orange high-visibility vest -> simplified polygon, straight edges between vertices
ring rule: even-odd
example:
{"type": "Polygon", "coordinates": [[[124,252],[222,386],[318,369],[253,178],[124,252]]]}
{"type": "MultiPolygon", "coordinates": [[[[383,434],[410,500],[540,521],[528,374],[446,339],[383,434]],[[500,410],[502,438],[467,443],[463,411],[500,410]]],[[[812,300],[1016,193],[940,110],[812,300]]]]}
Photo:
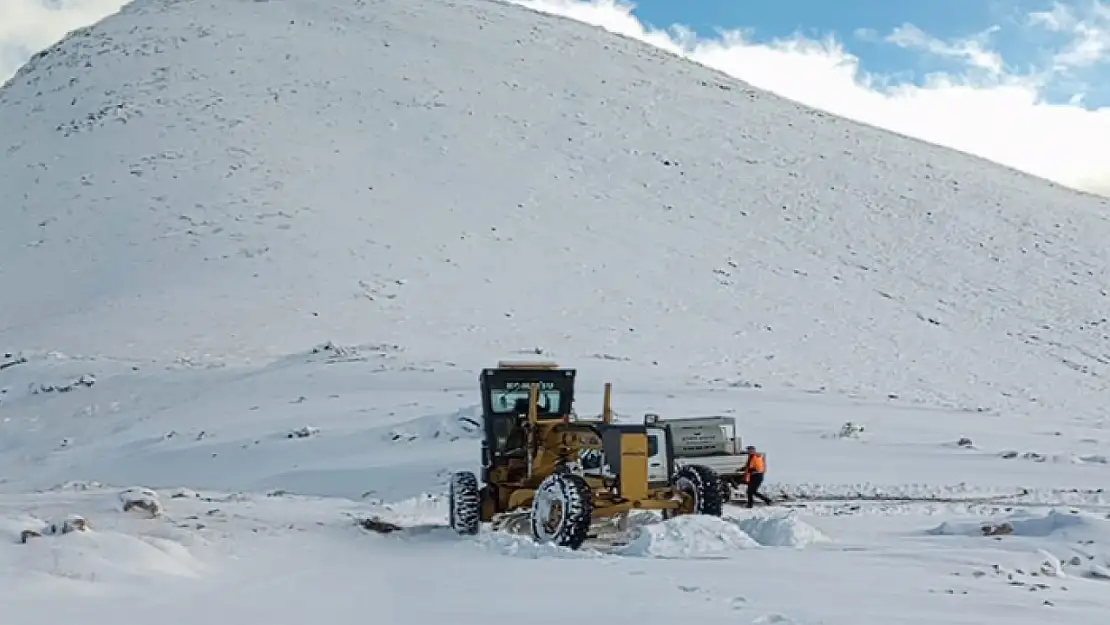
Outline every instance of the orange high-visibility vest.
{"type": "Polygon", "coordinates": [[[764,455],[761,453],[753,453],[749,455],[749,459],[746,468],[746,473],[764,473],[766,465],[764,455]]]}

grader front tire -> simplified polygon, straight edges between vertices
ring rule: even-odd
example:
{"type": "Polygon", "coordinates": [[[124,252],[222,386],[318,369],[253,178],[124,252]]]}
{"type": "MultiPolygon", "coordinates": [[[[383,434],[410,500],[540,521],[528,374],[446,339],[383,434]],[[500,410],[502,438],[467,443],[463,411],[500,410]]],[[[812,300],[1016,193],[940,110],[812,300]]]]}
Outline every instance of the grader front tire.
{"type": "Polygon", "coordinates": [[[481,502],[480,491],[477,479],[473,472],[455,472],[451,478],[449,488],[449,526],[461,535],[475,535],[479,533],[481,518],[481,502]]]}
{"type": "Polygon", "coordinates": [[[542,482],[535,492],[531,512],[531,522],[533,536],[537,543],[551,544],[577,550],[585,542],[592,521],[593,505],[591,491],[586,481],[580,476],[567,473],[557,473],[549,476],[542,482]]]}

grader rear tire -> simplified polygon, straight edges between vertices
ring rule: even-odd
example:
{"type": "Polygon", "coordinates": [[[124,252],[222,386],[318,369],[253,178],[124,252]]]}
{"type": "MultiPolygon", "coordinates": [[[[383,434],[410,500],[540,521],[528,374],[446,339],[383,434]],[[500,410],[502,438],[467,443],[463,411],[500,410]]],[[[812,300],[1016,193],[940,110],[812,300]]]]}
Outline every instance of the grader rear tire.
{"type": "Polygon", "coordinates": [[[677,489],[691,496],[694,500],[694,514],[706,515],[719,517],[723,515],[724,497],[723,480],[717,472],[707,466],[691,464],[682,466],[675,474],[674,484],[677,489]]]}
{"type": "Polygon", "coordinates": [[[451,528],[461,535],[475,535],[479,533],[481,518],[481,504],[480,491],[477,479],[473,473],[464,471],[454,473],[451,478],[449,488],[449,523],[451,528]]]}
{"type": "Polygon", "coordinates": [[[536,490],[533,500],[531,512],[531,521],[533,537],[537,543],[551,544],[577,550],[586,540],[592,522],[593,504],[591,491],[586,481],[580,476],[567,473],[556,473],[547,477],[536,490]]]}

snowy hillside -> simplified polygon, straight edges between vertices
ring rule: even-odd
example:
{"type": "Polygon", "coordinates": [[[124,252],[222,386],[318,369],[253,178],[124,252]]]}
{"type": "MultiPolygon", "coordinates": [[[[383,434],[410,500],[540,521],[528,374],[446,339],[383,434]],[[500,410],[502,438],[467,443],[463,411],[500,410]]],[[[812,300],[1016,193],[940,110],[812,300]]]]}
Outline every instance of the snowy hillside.
{"type": "Polygon", "coordinates": [[[1101,402],[1087,401],[1109,371],[1110,343],[1105,332],[1106,204],[984,162],[804,109],[648,47],[586,26],[486,0],[381,0],[373,2],[142,0],[36,56],[0,93],[0,185],[7,199],[0,237],[0,347],[138,360],[185,358],[202,365],[283,356],[326,341],[379,346],[382,356],[420,365],[448,361],[470,371],[497,356],[540,347],[561,360],[596,358],[681,372],[685,381],[760,384],[941,401],[954,408],[1101,416],[1101,402]]]}
{"type": "Polygon", "coordinates": [[[442,625],[566,623],[569,605],[602,620],[802,625],[1101,624],[1110,605],[1110,447],[1100,395],[1110,353],[1103,331],[1108,234],[1103,203],[973,159],[802,109],[649,48],[575,23],[484,0],[143,0],[36,57],[0,93],[0,436],[0,595],[5,625],[113,624],[137,618],[167,625],[207,623],[442,625]],[[487,528],[471,538],[447,530],[446,479],[479,461],[477,372],[499,357],[536,351],[580,370],[579,413],[601,406],[601,379],[614,380],[617,416],[732,414],[744,440],[767,450],[770,509],[727,506],[723,517],[634,515],[624,540],[600,537],[574,552],[487,528]],[[389,535],[364,530],[368,517],[403,526],[389,535]]]}

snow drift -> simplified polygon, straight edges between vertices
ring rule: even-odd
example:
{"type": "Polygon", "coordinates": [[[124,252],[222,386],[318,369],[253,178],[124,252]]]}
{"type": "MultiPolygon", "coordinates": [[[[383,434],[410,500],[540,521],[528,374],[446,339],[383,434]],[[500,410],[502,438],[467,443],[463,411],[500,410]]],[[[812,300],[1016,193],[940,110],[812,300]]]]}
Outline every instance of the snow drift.
{"type": "Polygon", "coordinates": [[[181,543],[163,537],[134,535],[113,531],[99,531],[94,528],[89,530],[46,535],[28,540],[25,544],[5,544],[0,547],[7,565],[24,570],[29,579],[44,575],[78,581],[109,583],[134,582],[150,576],[163,576],[196,578],[205,570],[203,564],[181,543]]]}
{"type": "Polygon", "coordinates": [[[737,551],[757,547],[758,543],[738,528],[715,517],[688,515],[669,519],[657,524],[646,525],[636,528],[628,544],[618,551],[621,555],[629,556],[667,558],[691,558],[728,557],[737,551]]]}
{"type": "Polygon", "coordinates": [[[831,541],[823,533],[793,515],[789,514],[763,517],[722,518],[694,515],[681,516],[656,523],[647,523],[635,526],[630,531],[630,540],[616,552],[623,556],[668,558],[706,558],[729,557],[739,551],[761,547],[801,547],[831,541]]]}
{"type": "Polygon", "coordinates": [[[123,584],[143,583],[161,578],[199,578],[207,567],[199,555],[207,543],[188,525],[160,518],[163,509],[156,492],[140,488],[126,489],[114,496],[98,485],[75,483],[61,486],[50,493],[31,496],[16,505],[6,499],[0,510],[0,569],[18,574],[13,577],[21,592],[48,591],[59,584],[76,583],[92,584],[101,591],[123,584]],[[64,495],[68,491],[82,494],[72,501],[64,495]],[[35,512],[19,512],[20,507],[35,512]]]}
{"type": "Polygon", "coordinates": [[[929,534],[941,536],[951,535],[960,536],[991,536],[1050,537],[1073,539],[1088,539],[1095,536],[1103,540],[1110,539],[1110,523],[1089,513],[1072,512],[1062,512],[1058,510],[1052,510],[1042,515],[1033,513],[1017,513],[993,520],[982,522],[962,522],[946,521],[928,531],[929,534]]]}
{"type": "Polygon", "coordinates": [[[732,518],[728,520],[754,539],[760,545],[772,547],[787,547],[800,548],[816,544],[831,542],[830,538],[818,529],[800,519],[794,514],[766,516],[743,518],[732,518]]]}

